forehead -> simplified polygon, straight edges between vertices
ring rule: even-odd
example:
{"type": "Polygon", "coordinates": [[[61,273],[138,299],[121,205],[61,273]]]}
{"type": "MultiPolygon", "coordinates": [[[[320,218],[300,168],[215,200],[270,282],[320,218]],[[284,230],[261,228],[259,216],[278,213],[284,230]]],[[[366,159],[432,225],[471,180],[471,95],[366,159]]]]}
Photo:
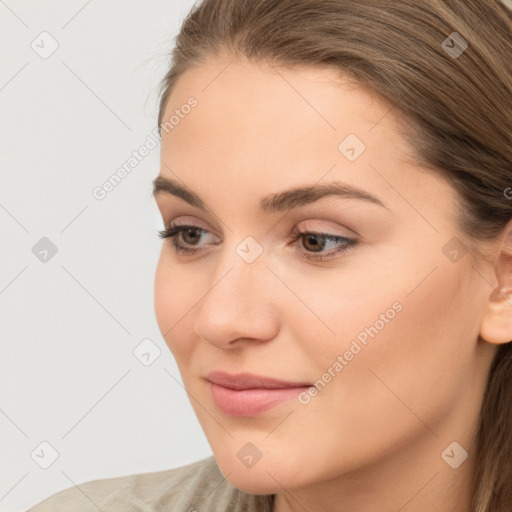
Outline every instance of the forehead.
{"type": "Polygon", "coordinates": [[[193,96],[197,101],[197,106],[168,133],[163,133],[163,144],[174,148],[176,153],[192,149],[195,141],[201,140],[201,152],[195,144],[196,153],[203,155],[213,147],[237,147],[254,156],[263,149],[275,158],[281,153],[292,152],[299,158],[328,149],[328,154],[338,156],[338,143],[350,133],[354,133],[365,143],[375,144],[383,140],[397,149],[404,144],[396,130],[395,121],[389,107],[370,91],[360,86],[352,79],[331,68],[292,68],[276,67],[266,63],[233,60],[207,59],[203,64],[187,71],[179,78],[169,99],[163,118],[164,123],[193,96]]]}
{"type": "Polygon", "coordinates": [[[283,67],[261,62],[209,58],[199,66],[187,70],[178,80],[169,99],[164,118],[168,119],[192,95],[201,103],[199,111],[202,123],[207,123],[213,117],[218,122],[221,115],[230,120],[230,127],[226,123],[217,126],[220,135],[235,131],[238,125],[253,126],[255,130],[263,125],[268,130],[275,126],[275,132],[283,125],[289,126],[294,120],[303,121],[293,128],[293,134],[300,132],[311,137],[314,131],[327,136],[337,132],[339,136],[346,128],[362,136],[384,120],[388,133],[396,128],[393,116],[386,116],[392,107],[370,89],[361,85],[348,75],[329,67],[283,67]]]}
{"type": "Polygon", "coordinates": [[[336,180],[364,188],[390,202],[404,202],[396,192],[396,186],[405,193],[420,186],[425,196],[439,197],[439,187],[448,188],[446,184],[416,165],[411,149],[401,135],[397,114],[390,105],[370,90],[358,84],[354,79],[331,68],[294,68],[274,67],[269,64],[225,59],[209,59],[200,66],[190,69],[179,78],[169,99],[163,118],[163,124],[192,97],[198,102],[169,132],[162,135],[162,175],[171,177],[170,169],[186,180],[187,185],[205,197],[214,189],[219,199],[232,200],[234,186],[241,196],[263,195],[294,186],[323,181],[336,180]],[[361,154],[351,161],[340,148],[347,139],[361,154]]]}

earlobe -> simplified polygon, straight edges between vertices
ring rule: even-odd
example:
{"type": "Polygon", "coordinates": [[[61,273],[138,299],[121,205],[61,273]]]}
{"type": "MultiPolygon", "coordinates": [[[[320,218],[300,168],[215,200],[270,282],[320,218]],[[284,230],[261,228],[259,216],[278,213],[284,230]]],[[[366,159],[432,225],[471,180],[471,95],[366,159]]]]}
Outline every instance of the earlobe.
{"type": "Polygon", "coordinates": [[[512,341],[512,297],[506,298],[500,298],[493,301],[490,300],[481,325],[480,332],[480,336],[489,343],[496,344],[503,344],[512,341]]]}
{"type": "Polygon", "coordinates": [[[497,282],[495,289],[490,294],[480,329],[480,335],[485,341],[495,344],[503,344],[512,341],[512,224],[510,221],[506,227],[502,236],[502,242],[499,255],[496,260],[495,267],[495,271],[497,282]]]}

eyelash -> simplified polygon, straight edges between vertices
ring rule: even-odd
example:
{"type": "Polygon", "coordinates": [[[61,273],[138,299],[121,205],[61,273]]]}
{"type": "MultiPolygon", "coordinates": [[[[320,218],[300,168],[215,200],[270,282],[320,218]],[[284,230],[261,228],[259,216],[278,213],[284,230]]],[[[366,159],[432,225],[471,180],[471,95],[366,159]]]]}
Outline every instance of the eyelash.
{"type": "MultiPolygon", "coordinates": [[[[331,257],[337,254],[344,254],[350,251],[357,244],[357,240],[345,237],[332,235],[327,233],[323,233],[310,231],[300,231],[296,226],[292,231],[293,238],[292,241],[295,242],[304,236],[308,236],[312,235],[325,237],[326,241],[330,241],[343,242],[343,245],[327,253],[317,255],[313,252],[302,253],[302,257],[309,260],[322,261],[331,257]]],[[[180,253],[186,255],[191,255],[201,250],[199,249],[192,249],[181,244],[177,240],[178,235],[184,231],[191,229],[197,230],[202,233],[208,233],[208,231],[198,226],[190,225],[180,225],[174,226],[172,225],[165,229],[158,231],[158,236],[163,239],[167,238],[172,239],[172,244],[176,253],[180,253]]]]}

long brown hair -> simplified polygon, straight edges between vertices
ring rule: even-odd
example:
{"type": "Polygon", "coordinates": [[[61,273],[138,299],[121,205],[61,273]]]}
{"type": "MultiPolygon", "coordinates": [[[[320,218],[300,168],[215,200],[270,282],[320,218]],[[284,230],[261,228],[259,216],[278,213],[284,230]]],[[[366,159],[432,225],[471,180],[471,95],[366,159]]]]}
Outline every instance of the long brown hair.
{"type": "MultiPolygon", "coordinates": [[[[172,52],[171,66],[161,84],[158,124],[160,130],[167,101],[178,78],[189,68],[200,65],[208,56],[227,55],[233,59],[241,57],[283,66],[329,66],[349,74],[362,84],[368,86],[402,114],[408,124],[403,134],[414,150],[420,163],[447,179],[459,192],[458,221],[470,257],[476,262],[486,255],[480,250],[484,243],[498,237],[512,216],[511,198],[504,193],[512,184],[512,11],[498,0],[417,0],[413,2],[398,0],[205,0],[192,8],[182,25],[172,52]]],[[[491,367],[480,415],[472,512],[510,512],[512,508],[512,343],[506,343],[499,347],[491,367]]]]}

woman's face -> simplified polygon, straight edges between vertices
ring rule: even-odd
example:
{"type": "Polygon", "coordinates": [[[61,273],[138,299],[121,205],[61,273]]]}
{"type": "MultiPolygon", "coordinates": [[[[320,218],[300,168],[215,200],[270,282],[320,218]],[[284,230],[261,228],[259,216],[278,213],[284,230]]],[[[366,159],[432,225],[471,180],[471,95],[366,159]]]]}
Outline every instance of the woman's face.
{"type": "MultiPolygon", "coordinates": [[[[495,348],[478,337],[489,286],[471,265],[455,223],[456,194],[447,182],[415,164],[391,110],[373,94],[330,69],[281,69],[251,62],[211,60],[181,76],[168,102],[163,122],[171,121],[163,132],[160,175],[196,195],[205,206],[163,184],[154,194],[165,225],[197,226],[163,241],[155,279],[155,306],[158,325],[176,360],[192,404],[223,474],[237,487],[251,493],[268,493],[308,486],[371,468],[405,468],[420,464],[425,481],[444,467],[453,472],[440,454],[455,440],[472,457],[472,437],[489,366],[495,348]],[[287,390],[230,391],[207,380],[211,371],[232,374],[250,373],[291,383],[287,390]],[[323,194],[334,183],[360,190],[361,194],[323,194]],[[173,241],[195,253],[176,252],[173,241]],[[297,189],[306,189],[288,199],[288,192],[297,189]]],[[[464,458],[457,446],[454,457],[464,458]]]]}

